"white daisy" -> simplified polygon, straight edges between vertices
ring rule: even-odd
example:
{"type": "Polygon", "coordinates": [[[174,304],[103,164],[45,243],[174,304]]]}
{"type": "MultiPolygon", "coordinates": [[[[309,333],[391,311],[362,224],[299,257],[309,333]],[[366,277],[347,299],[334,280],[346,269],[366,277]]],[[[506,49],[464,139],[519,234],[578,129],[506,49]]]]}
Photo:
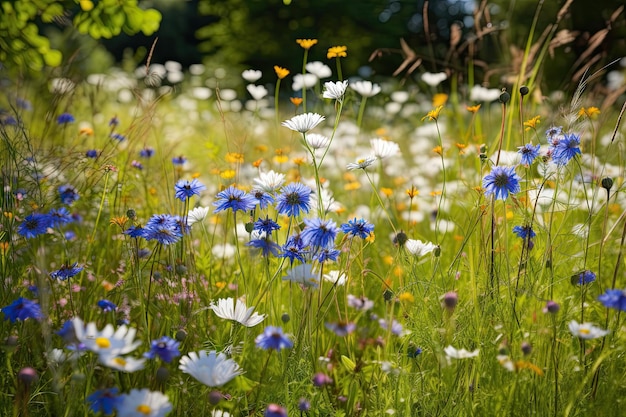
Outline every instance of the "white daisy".
{"type": "Polygon", "coordinates": [[[110,368],[125,372],[134,372],[138,370],[144,369],[144,366],[146,359],[143,358],[139,359],[131,357],[100,355],[99,359],[101,363],[110,368]]]}
{"type": "Polygon", "coordinates": [[[313,61],[306,64],[305,68],[309,73],[313,74],[320,79],[328,78],[332,75],[332,71],[330,67],[320,61],[313,61]]]}
{"type": "Polygon", "coordinates": [[[181,358],[179,364],[179,370],[190,375],[200,382],[210,387],[219,387],[225,384],[237,376],[244,372],[235,361],[227,358],[226,354],[213,351],[200,351],[199,353],[191,352],[181,358]]]}
{"type": "Polygon", "coordinates": [[[400,152],[399,146],[397,143],[379,138],[375,138],[370,140],[370,144],[373,152],[373,155],[380,159],[384,159],[389,157],[394,156],[400,152]]]}
{"type": "Polygon", "coordinates": [[[148,389],[132,389],[129,394],[124,394],[119,397],[117,412],[117,417],[162,417],[168,414],[173,408],[172,404],[169,402],[168,397],[158,391],[151,391],[148,389]]]}
{"type": "Polygon", "coordinates": [[[294,75],[293,79],[292,88],[293,91],[299,91],[303,89],[307,89],[312,88],[318,82],[318,78],[315,74],[307,73],[305,74],[298,74],[294,75]]]}
{"type": "Polygon", "coordinates": [[[319,277],[312,272],[312,264],[301,264],[294,267],[284,276],[282,278],[283,281],[289,281],[304,285],[304,286],[317,288],[319,283],[319,277]]]}
{"type": "Polygon", "coordinates": [[[315,133],[312,133],[306,136],[306,141],[310,148],[315,150],[316,149],[323,149],[327,148],[330,142],[329,138],[323,135],[315,133]]]}
{"type": "Polygon", "coordinates": [[[286,127],[290,129],[301,133],[305,133],[314,128],[323,121],[325,120],[325,117],[316,113],[304,113],[293,117],[292,118],[281,123],[281,125],[286,127]]]}
{"type": "Polygon", "coordinates": [[[480,85],[476,85],[471,88],[470,93],[470,101],[475,102],[491,102],[497,100],[500,96],[502,90],[496,89],[488,89],[480,85]]]}
{"type": "Polygon", "coordinates": [[[236,251],[236,247],[228,242],[223,244],[215,244],[212,248],[211,252],[215,257],[223,259],[229,259],[233,257],[236,251]]]}
{"type": "Polygon", "coordinates": [[[336,270],[333,270],[323,275],[324,280],[332,283],[338,286],[342,286],[346,284],[347,278],[346,274],[336,270]]]}
{"type": "Polygon", "coordinates": [[[370,81],[358,81],[349,85],[351,88],[363,97],[372,97],[381,92],[381,88],[378,84],[374,84],[370,81]]]}
{"type": "Polygon", "coordinates": [[[475,357],[479,355],[479,351],[478,349],[471,352],[468,351],[464,349],[457,350],[457,349],[450,345],[443,349],[448,358],[461,359],[462,359],[475,357]]]}
{"type": "Polygon", "coordinates": [[[406,248],[408,252],[417,257],[425,255],[435,250],[438,246],[430,242],[423,242],[420,240],[408,239],[405,244],[405,248],[406,248]]]}
{"type": "Polygon", "coordinates": [[[323,93],[323,98],[332,99],[342,101],[346,90],[348,86],[348,81],[347,80],[343,81],[331,82],[327,82],[323,85],[325,89],[323,93]]]}
{"type": "Polygon", "coordinates": [[[266,192],[271,193],[276,191],[281,188],[285,180],[285,174],[277,173],[272,170],[266,172],[260,172],[258,177],[253,180],[259,188],[266,192]]]}
{"type": "Polygon", "coordinates": [[[579,323],[575,320],[571,320],[568,325],[570,332],[575,336],[582,339],[594,339],[598,338],[603,337],[610,332],[601,328],[597,327],[591,323],[579,323]]]}
{"type": "Polygon", "coordinates": [[[370,155],[357,159],[357,161],[353,163],[348,163],[346,167],[349,170],[364,169],[368,167],[373,164],[376,160],[377,159],[374,155],[370,155]]]}
{"type": "Polygon", "coordinates": [[[187,224],[190,226],[195,223],[198,222],[202,222],[206,217],[209,211],[209,207],[195,207],[195,208],[189,211],[187,217],[187,224]]]}
{"type": "Polygon", "coordinates": [[[247,91],[249,92],[253,99],[258,101],[259,100],[263,99],[268,93],[268,91],[264,86],[260,85],[248,84],[246,87],[247,91]]]}
{"type": "Polygon", "coordinates": [[[246,308],[245,303],[238,299],[237,300],[230,298],[217,300],[217,305],[214,301],[210,304],[209,309],[213,310],[216,315],[221,318],[235,321],[247,327],[251,327],[255,326],[263,321],[266,315],[260,315],[254,311],[254,307],[246,308]]]}
{"type": "Polygon", "coordinates": [[[262,72],[259,70],[248,69],[248,70],[243,71],[242,76],[247,82],[252,83],[253,83],[259,80],[262,76],[262,72]]]}
{"type": "Polygon", "coordinates": [[[137,331],[133,328],[129,328],[123,325],[114,330],[112,324],[107,324],[102,331],[98,331],[95,323],[91,322],[85,326],[80,318],[74,318],[72,321],[76,336],[79,342],[83,343],[86,349],[105,357],[123,355],[131,352],[141,345],[141,341],[133,341],[137,331]]]}
{"type": "Polygon", "coordinates": [[[432,73],[427,72],[421,75],[422,81],[423,81],[428,85],[432,87],[434,87],[440,84],[440,83],[448,78],[447,74],[445,72],[433,73],[432,73]]]}

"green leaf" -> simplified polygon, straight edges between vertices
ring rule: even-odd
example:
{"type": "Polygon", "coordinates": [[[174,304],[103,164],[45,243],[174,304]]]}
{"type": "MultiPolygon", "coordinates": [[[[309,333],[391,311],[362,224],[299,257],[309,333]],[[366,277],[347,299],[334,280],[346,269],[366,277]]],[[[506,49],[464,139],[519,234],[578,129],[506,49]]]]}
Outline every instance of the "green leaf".
{"type": "Polygon", "coordinates": [[[62,54],[61,52],[57,50],[52,49],[47,52],[48,53],[43,54],[43,57],[46,65],[53,67],[57,67],[61,65],[62,59],[62,54]]]}
{"type": "Polygon", "coordinates": [[[341,357],[341,361],[344,366],[351,372],[353,372],[356,367],[356,363],[346,356],[342,355],[341,357]]]}

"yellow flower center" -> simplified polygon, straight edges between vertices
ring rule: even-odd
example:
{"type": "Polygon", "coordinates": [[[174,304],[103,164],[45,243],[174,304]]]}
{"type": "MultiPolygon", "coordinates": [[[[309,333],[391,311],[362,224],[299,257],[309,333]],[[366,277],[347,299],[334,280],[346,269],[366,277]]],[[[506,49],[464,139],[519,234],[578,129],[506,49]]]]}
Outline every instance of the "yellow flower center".
{"type": "Polygon", "coordinates": [[[590,330],[586,328],[580,328],[579,331],[579,333],[583,335],[587,335],[590,334],[590,330]]]}
{"type": "Polygon", "coordinates": [[[98,347],[104,349],[109,348],[111,345],[109,339],[102,337],[98,337],[100,338],[96,338],[95,342],[98,347]]]}
{"type": "Polygon", "coordinates": [[[142,404],[140,404],[136,409],[137,412],[145,415],[149,415],[151,413],[151,409],[148,405],[142,404]]]}
{"type": "Polygon", "coordinates": [[[120,357],[116,358],[115,357],[114,361],[117,365],[122,366],[122,367],[126,365],[127,362],[122,358],[118,358],[120,357]]]}

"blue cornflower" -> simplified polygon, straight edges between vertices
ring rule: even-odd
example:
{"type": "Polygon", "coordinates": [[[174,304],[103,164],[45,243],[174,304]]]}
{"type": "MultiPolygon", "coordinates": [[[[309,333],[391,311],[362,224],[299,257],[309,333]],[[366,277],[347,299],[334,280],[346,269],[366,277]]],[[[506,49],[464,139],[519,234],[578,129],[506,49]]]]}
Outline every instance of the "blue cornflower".
{"type": "Polygon", "coordinates": [[[174,358],[180,356],[179,346],[180,344],[179,342],[167,336],[164,336],[159,339],[152,341],[150,349],[148,352],[144,353],[144,357],[150,359],[155,359],[153,358],[158,357],[166,363],[171,363],[174,358]]]}
{"type": "Polygon", "coordinates": [[[273,349],[278,351],[285,348],[293,348],[293,342],[283,333],[282,328],[278,327],[271,326],[267,326],[264,330],[262,334],[258,335],[255,339],[255,343],[257,347],[266,350],[273,349]]]}
{"type": "Polygon", "coordinates": [[[86,151],[85,156],[88,158],[97,158],[98,154],[98,151],[94,149],[91,149],[86,151]]]}
{"type": "Polygon", "coordinates": [[[113,127],[114,128],[118,126],[120,122],[118,117],[116,116],[115,116],[111,118],[108,124],[109,127],[113,127]]]}
{"type": "Polygon", "coordinates": [[[546,130],[545,134],[548,141],[549,142],[553,142],[554,139],[558,137],[562,134],[562,126],[556,127],[557,126],[553,126],[546,130]]]}
{"type": "Polygon", "coordinates": [[[336,226],[335,222],[331,220],[323,220],[318,218],[310,219],[304,219],[305,227],[301,234],[302,239],[305,244],[306,245],[324,248],[333,245],[336,236],[339,230],[336,226]]]}
{"type": "Polygon", "coordinates": [[[514,167],[509,167],[495,166],[491,172],[484,177],[483,182],[483,188],[485,188],[485,195],[494,194],[496,199],[500,199],[504,200],[508,197],[509,193],[516,193],[520,191],[520,187],[519,183],[520,179],[516,173],[514,167]]]}
{"type": "Polygon", "coordinates": [[[18,123],[16,119],[12,115],[8,115],[2,116],[2,114],[0,114],[0,125],[12,126],[16,126],[18,123]]]}
{"type": "Polygon", "coordinates": [[[263,415],[263,417],[287,417],[288,415],[286,408],[283,407],[277,404],[269,404],[266,409],[263,415]]]}
{"type": "Polygon", "coordinates": [[[374,225],[363,219],[358,219],[354,218],[346,223],[342,224],[341,227],[342,232],[348,235],[355,237],[359,237],[363,239],[367,238],[374,230],[374,225]]]}
{"type": "Polygon", "coordinates": [[[152,148],[150,147],[146,147],[139,151],[140,156],[144,158],[149,158],[153,156],[155,152],[156,151],[152,148]]]}
{"type": "Polygon", "coordinates": [[[187,160],[183,155],[176,157],[172,158],[172,163],[175,165],[184,165],[187,161],[187,160]]]}
{"type": "Polygon", "coordinates": [[[217,208],[214,211],[214,213],[230,209],[234,212],[239,210],[244,211],[252,210],[256,205],[256,201],[253,196],[237,188],[231,186],[217,194],[218,200],[213,203],[217,208]]]}
{"type": "Polygon", "coordinates": [[[205,190],[206,186],[194,178],[190,181],[182,179],[178,181],[175,185],[175,197],[179,199],[183,202],[194,195],[199,195],[201,191],[205,190]]]}
{"type": "Polygon", "coordinates": [[[269,206],[267,205],[273,204],[275,200],[274,201],[274,197],[270,194],[262,190],[258,189],[253,189],[250,194],[256,199],[260,209],[263,210],[269,206]]]}
{"type": "Polygon", "coordinates": [[[74,219],[68,209],[64,207],[57,209],[51,209],[48,214],[50,218],[51,226],[54,227],[59,226],[70,223],[74,221],[74,219]]]}
{"type": "Polygon", "coordinates": [[[140,161],[134,160],[132,161],[131,162],[131,166],[136,169],[141,170],[145,167],[143,165],[140,161]]]}
{"type": "Polygon", "coordinates": [[[522,155],[520,163],[527,166],[530,166],[536,157],[539,155],[540,145],[536,145],[536,146],[530,143],[518,148],[518,153],[522,155]]]}
{"type": "Polygon", "coordinates": [[[113,139],[118,140],[116,141],[121,142],[127,139],[126,138],[126,137],[118,133],[111,133],[110,136],[113,139]]]}
{"type": "Polygon", "coordinates": [[[134,225],[123,231],[123,234],[127,235],[134,238],[143,237],[144,235],[144,228],[138,225],[136,226],[134,225]]]}
{"type": "Polygon", "coordinates": [[[29,318],[39,320],[43,318],[43,314],[38,303],[34,301],[20,297],[9,305],[0,309],[5,316],[5,320],[9,319],[12,324],[19,320],[23,321],[29,318]]]}
{"type": "Polygon", "coordinates": [[[327,261],[337,261],[338,258],[341,252],[338,250],[334,248],[330,248],[326,247],[318,252],[317,255],[317,261],[321,263],[323,263],[327,261]]]}
{"type": "Polygon", "coordinates": [[[519,238],[524,239],[531,239],[535,237],[537,235],[534,231],[531,226],[524,225],[526,226],[515,226],[513,229],[513,233],[517,235],[519,238]]]}
{"type": "Polygon", "coordinates": [[[21,108],[28,111],[32,110],[32,106],[31,102],[27,99],[21,98],[17,97],[19,98],[16,98],[16,105],[21,108]]]}
{"type": "Polygon", "coordinates": [[[122,400],[120,396],[118,396],[118,388],[112,388],[104,389],[96,391],[88,396],[85,400],[90,404],[89,406],[90,410],[97,414],[101,412],[106,415],[111,415],[118,407],[122,400]]]}
{"type": "Polygon", "coordinates": [[[160,244],[167,245],[177,242],[183,235],[183,234],[178,216],[174,216],[167,214],[163,214],[159,215],[153,215],[148,221],[142,231],[142,237],[148,241],[153,240],[157,240],[160,244]]]}
{"type": "Polygon", "coordinates": [[[53,223],[51,217],[47,214],[33,213],[28,215],[20,225],[17,230],[18,234],[27,238],[32,238],[47,232],[48,227],[52,227],[53,223]]]}
{"type": "Polygon", "coordinates": [[[63,325],[60,330],[55,333],[60,336],[65,342],[65,343],[69,345],[74,344],[79,344],[79,341],[76,335],[76,331],[74,327],[74,320],[67,320],[63,325]]]}
{"type": "Polygon", "coordinates": [[[76,275],[81,272],[85,268],[77,266],[77,262],[73,263],[75,264],[70,265],[66,264],[61,266],[61,268],[57,270],[50,273],[50,276],[55,279],[58,279],[63,281],[68,279],[76,275]]]}
{"type": "Polygon", "coordinates": [[[277,203],[276,208],[279,213],[294,217],[299,216],[301,211],[308,213],[310,209],[310,199],[311,189],[307,186],[301,183],[291,183],[283,187],[282,192],[277,198],[277,203]]]}
{"type": "Polygon", "coordinates": [[[59,187],[58,191],[62,204],[72,205],[75,201],[79,199],[79,195],[77,191],[73,186],[67,184],[59,187]]]}
{"type": "Polygon", "coordinates": [[[63,113],[57,117],[57,123],[60,124],[66,124],[71,123],[75,121],[75,118],[69,113],[63,113]]]}
{"type": "Polygon", "coordinates": [[[275,256],[279,256],[280,246],[273,242],[267,238],[261,238],[255,239],[249,241],[246,245],[257,249],[261,250],[262,256],[267,257],[270,253],[275,256]]]}
{"type": "Polygon", "coordinates": [[[334,332],[338,336],[342,337],[346,336],[351,333],[356,329],[356,324],[351,322],[339,322],[337,323],[325,323],[325,327],[334,332]]]}
{"type": "Polygon", "coordinates": [[[397,321],[398,320],[393,319],[390,324],[387,320],[381,318],[380,320],[379,318],[379,324],[382,329],[391,331],[391,333],[397,336],[401,336],[404,334],[404,330],[402,324],[397,321]]]}
{"type": "Polygon", "coordinates": [[[580,285],[583,285],[588,284],[595,281],[596,279],[596,274],[593,272],[589,270],[585,270],[581,272],[576,274],[571,277],[572,283],[580,285]]]}
{"type": "Polygon", "coordinates": [[[599,296],[598,299],[605,307],[609,308],[613,308],[622,311],[626,311],[626,291],[615,289],[608,289],[605,293],[599,296]]]}
{"type": "Polygon", "coordinates": [[[102,299],[97,302],[97,306],[101,308],[103,312],[111,312],[116,310],[117,309],[117,305],[107,299],[102,299]]]}
{"type": "Polygon", "coordinates": [[[279,230],[280,226],[273,220],[266,216],[265,220],[260,218],[254,223],[253,228],[258,231],[263,232],[269,237],[274,230],[279,230]]]}
{"type": "Polygon", "coordinates": [[[565,134],[558,142],[554,147],[552,153],[552,158],[554,162],[558,165],[565,165],[573,158],[577,155],[581,154],[580,147],[580,136],[575,134],[565,134]]]}
{"type": "Polygon", "coordinates": [[[293,265],[294,260],[298,260],[304,263],[305,261],[305,256],[307,252],[305,249],[306,246],[303,241],[300,235],[298,234],[289,237],[286,242],[282,247],[282,252],[279,257],[289,258],[293,265]]]}

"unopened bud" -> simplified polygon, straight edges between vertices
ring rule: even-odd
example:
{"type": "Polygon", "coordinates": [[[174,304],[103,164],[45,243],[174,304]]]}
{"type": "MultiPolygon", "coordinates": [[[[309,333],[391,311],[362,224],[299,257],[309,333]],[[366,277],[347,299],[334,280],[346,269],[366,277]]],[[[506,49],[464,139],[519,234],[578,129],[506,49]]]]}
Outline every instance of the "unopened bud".
{"type": "Polygon", "coordinates": [[[521,86],[519,90],[521,96],[527,96],[525,95],[529,94],[529,88],[526,86],[521,86]]]}
{"type": "Polygon", "coordinates": [[[507,104],[510,100],[510,94],[503,88],[501,93],[499,97],[499,101],[503,104],[507,104]]]}

